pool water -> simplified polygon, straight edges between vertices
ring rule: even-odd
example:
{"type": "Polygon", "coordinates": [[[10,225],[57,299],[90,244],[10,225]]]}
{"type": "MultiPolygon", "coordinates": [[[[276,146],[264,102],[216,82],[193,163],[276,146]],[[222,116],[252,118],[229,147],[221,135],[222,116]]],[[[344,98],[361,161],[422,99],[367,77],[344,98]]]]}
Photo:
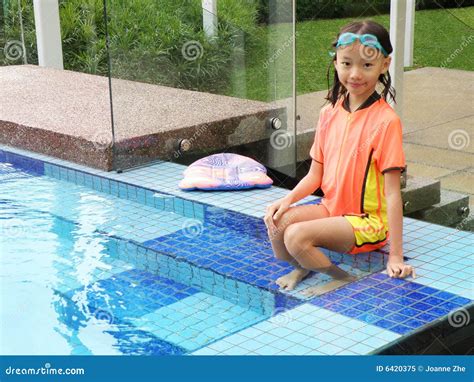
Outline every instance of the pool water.
{"type": "Polygon", "coordinates": [[[224,277],[217,278],[211,272],[145,248],[141,244],[182,230],[189,218],[174,212],[164,211],[95,191],[85,187],[22,171],[6,163],[0,163],[0,248],[1,300],[0,320],[2,324],[0,350],[2,354],[185,354],[269,317],[274,307],[274,295],[224,277]],[[144,220],[154,223],[141,225],[144,220]]]}
{"type": "MultiPolygon", "coordinates": [[[[124,174],[104,173],[54,159],[21,152],[4,151],[0,148],[0,354],[121,354],[144,355],[184,354],[202,355],[221,354],[283,354],[304,355],[331,354],[369,354],[394,341],[463,312],[463,307],[472,305],[472,273],[468,270],[472,259],[472,234],[411,219],[404,217],[404,252],[407,261],[420,271],[416,281],[392,279],[383,273],[388,249],[351,256],[321,249],[335,264],[358,277],[357,281],[329,291],[330,277],[314,272],[293,291],[280,290],[274,280],[293,269],[288,264],[274,258],[261,215],[267,202],[281,196],[279,188],[231,193],[181,193],[172,184],[182,176],[183,167],[164,162],[124,174]],[[305,297],[304,290],[319,286],[326,292],[316,297],[305,297]]],[[[311,199],[303,203],[316,203],[320,201],[311,199]]]]}

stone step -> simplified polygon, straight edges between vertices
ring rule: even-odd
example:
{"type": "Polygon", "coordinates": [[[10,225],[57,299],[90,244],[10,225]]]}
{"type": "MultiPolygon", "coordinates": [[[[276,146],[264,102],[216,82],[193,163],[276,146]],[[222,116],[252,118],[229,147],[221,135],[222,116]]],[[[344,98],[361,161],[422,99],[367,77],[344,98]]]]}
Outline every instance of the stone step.
{"type": "Polygon", "coordinates": [[[408,215],[410,217],[432,223],[448,226],[457,225],[469,216],[469,197],[459,193],[445,190],[441,190],[441,198],[440,202],[430,207],[415,212],[408,215]]]}
{"type": "Polygon", "coordinates": [[[474,232],[474,211],[470,211],[469,215],[465,218],[461,220],[462,221],[455,224],[450,225],[450,227],[455,228],[459,230],[474,232]]]}
{"type": "Polygon", "coordinates": [[[420,177],[413,177],[408,174],[405,187],[401,189],[403,204],[404,208],[403,210],[405,215],[421,210],[425,209],[440,202],[440,181],[428,178],[420,177]]]}

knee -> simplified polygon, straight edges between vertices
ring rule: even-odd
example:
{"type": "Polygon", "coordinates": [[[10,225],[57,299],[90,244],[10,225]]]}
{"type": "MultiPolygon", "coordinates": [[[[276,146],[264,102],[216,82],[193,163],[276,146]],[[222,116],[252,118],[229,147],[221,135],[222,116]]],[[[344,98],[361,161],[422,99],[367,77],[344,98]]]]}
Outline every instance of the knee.
{"type": "Polygon", "coordinates": [[[274,226],[275,224],[276,230],[272,232],[271,233],[268,229],[268,234],[271,241],[276,240],[282,240],[287,229],[293,224],[292,220],[293,216],[290,212],[291,208],[290,209],[282,215],[277,221],[274,221],[274,226]]]}
{"type": "Polygon", "coordinates": [[[289,252],[293,254],[297,253],[303,248],[304,244],[304,240],[301,234],[301,228],[299,223],[295,223],[290,225],[285,229],[284,234],[284,243],[289,252]]]}

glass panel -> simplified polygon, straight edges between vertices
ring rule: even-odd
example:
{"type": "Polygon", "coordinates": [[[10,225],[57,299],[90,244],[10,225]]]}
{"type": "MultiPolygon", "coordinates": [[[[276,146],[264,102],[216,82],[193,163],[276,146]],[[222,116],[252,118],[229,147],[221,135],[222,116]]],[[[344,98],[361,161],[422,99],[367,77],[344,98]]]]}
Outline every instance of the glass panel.
{"type": "Polygon", "coordinates": [[[32,7],[27,5],[25,1],[15,0],[0,0],[0,66],[25,64],[35,61],[35,57],[31,57],[31,50],[26,49],[24,20],[30,20],[32,13],[32,7]]]}
{"type": "Polygon", "coordinates": [[[10,0],[0,0],[0,81],[0,99],[4,94],[6,100],[1,106],[0,121],[8,121],[8,126],[4,124],[0,142],[106,170],[111,170],[111,151],[112,145],[110,100],[105,29],[104,5],[102,0],[90,0],[86,2],[77,0],[60,1],[56,4],[52,1],[10,0]],[[59,13],[60,37],[53,18],[59,13]],[[28,134],[16,133],[26,129],[28,134]],[[63,70],[58,70],[61,66],[61,49],[63,70]]]}
{"type": "Polygon", "coordinates": [[[106,0],[111,71],[114,137],[114,168],[121,170],[159,160],[171,161],[188,164],[199,158],[218,152],[233,152],[252,157],[269,168],[292,176],[295,172],[295,134],[293,20],[293,2],[269,1],[267,24],[260,25],[257,19],[258,1],[220,0],[216,10],[212,1],[177,1],[167,0],[156,2],[106,0]]]}

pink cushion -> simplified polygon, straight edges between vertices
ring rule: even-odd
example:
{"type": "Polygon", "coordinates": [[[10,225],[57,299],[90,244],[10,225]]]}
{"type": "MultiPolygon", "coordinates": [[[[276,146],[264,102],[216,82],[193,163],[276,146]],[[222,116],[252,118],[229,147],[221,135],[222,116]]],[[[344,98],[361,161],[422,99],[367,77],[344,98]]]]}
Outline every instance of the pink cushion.
{"type": "Polygon", "coordinates": [[[250,158],[236,154],[224,153],[212,155],[198,160],[190,165],[184,172],[184,179],[179,183],[179,187],[183,190],[192,190],[196,189],[205,190],[233,190],[253,188],[266,188],[271,186],[274,181],[266,175],[266,168],[258,162],[250,158]]]}

